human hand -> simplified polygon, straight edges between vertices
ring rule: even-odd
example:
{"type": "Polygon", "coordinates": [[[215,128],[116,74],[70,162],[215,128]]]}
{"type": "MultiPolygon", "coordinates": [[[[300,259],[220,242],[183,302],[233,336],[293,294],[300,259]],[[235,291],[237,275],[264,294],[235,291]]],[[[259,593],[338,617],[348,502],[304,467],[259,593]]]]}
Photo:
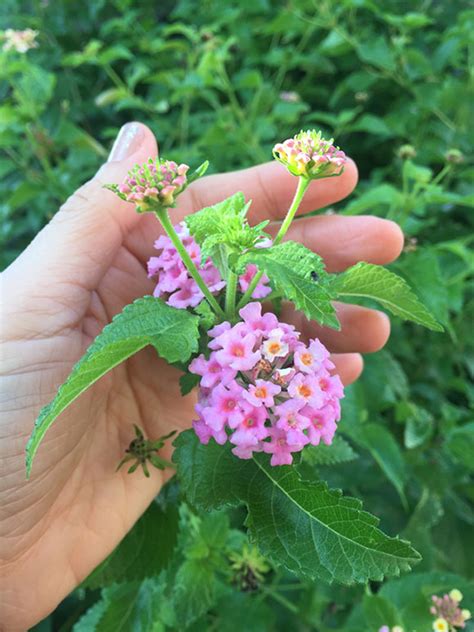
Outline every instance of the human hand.
{"type": "MultiPolygon", "coordinates": [[[[109,554],[157,494],[168,473],[154,470],[145,482],[139,472],[131,476],[114,470],[133,434],[133,422],[142,427],[151,439],[188,426],[193,418],[194,396],[180,398],[177,371],[158,359],[154,350],[146,349],[110,373],[81,396],[49,431],[36,457],[32,480],[25,482],[23,450],[39,409],[54,397],[56,389],[96,335],[129,302],[153,291],[153,282],[146,278],[145,265],[160,231],[155,217],[135,214],[132,207],[101,187],[105,182],[121,182],[130,167],[156,155],[156,143],[150,131],[140,124],[130,124],[122,130],[109,161],[88,184],[77,191],[18,259],[3,273],[2,366],[0,417],[2,467],[0,493],[3,573],[1,579],[3,630],[25,630],[43,617],[109,554]]],[[[330,271],[339,271],[362,260],[382,265],[398,257],[403,241],[401,232],[394,223],[371,217],[344,217],[335,215],[306,218],[293,223],[286,237],[303,242],[323,257],[330,271]]],[[[178,208],[172,211],[175,224],[190,212],[220,200],[240,189],[253,201],[249,219],[252,224],[271,216],[275,233],[294,192],[294,178],[275,162],[229,174],[210,176],[196,182],[180,196],[178,208]]],[[[282,318],[292,321],[306,337],[319,337],[332,352],[338,373],[346,384],[357,378],[363,366],[359,353],[375,351],[385,344],[389,333],[389,319],[382,313],[355,306],[339,305],[340,332],[323,329],[284,307],[282,318]]],[[[299,212],[305,212],[334,203],[351,193],[358,177],[354,163],[349,163],[342,177],[312,182],[299,212]]]]}

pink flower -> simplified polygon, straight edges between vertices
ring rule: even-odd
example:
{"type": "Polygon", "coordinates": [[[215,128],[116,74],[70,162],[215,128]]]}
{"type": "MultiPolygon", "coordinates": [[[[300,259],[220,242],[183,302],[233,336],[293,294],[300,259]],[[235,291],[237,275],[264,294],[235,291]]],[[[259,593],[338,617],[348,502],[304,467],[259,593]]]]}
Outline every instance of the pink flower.
{"type": "Polygon", "coordinates": [[[237,371],[227,366],[222,366],[215,358],[207,360],[203,354],[201,354],[190,363],[189,370],[193,373],[202,376],[201,383],[201,387],[208,388],[213,388],[217,383],[228,384],[237,376],[237,371]]]}
{"type": "Polygon", "coordinates": [[[311,373],[316,368],[322,367],[324,362],[329,358],[329,353],[319,340],[313,340],[308,348],[303,345],[299,346],[295,352],[294,360],[296,368],[305,373],[311,373]]]}
{"type": "Polygon", "coordinates": [[[216,359],[220,364],[230,366],[232,369],[244,371],[252,369],[259,360],[261,356],[261,351],[252,351],[256,341],[254,334],[250,333],[243,337],[236,331],[229,330],[219,337],[222,348],[216,352],[216,359]]]}
{"type": "Polygon", "coordinates": [[[166,292],[171,293],[182,288],[188,282],[189,285],[188,275],[184,265],[177,264],[160,272],[159,277],[160,292],[166,292]]]}
{"type": "Polygon", "coordinates": [[[257,334],[267,334],[278,327],[278,321],[276,317],[273,313],[269,312],[263,315],[262,314],[262,305],[258,302],[247,303],[247,305],[238,312],[249,329],[257,334]]]}
{"type": "Polygon", "coordinates": [[[209,426],[213,431],[220,432],[230,423],[237,425],[241,420],[243,416],[239,403],[241,399],[241,388],[236,382],[232,382],[226,386],[219,384],[212,392],[209,405],[205,406],[200,404],[196,405],[196,410],[200,416],[209,426]]]}
{"type": "Polygon", "coordinates": [[[256,379],[255,384],[251,384],[248,391],[243,391],[243,397],[251,404],[256,407],[264,406],[271,407],[274,405],[274,396],[281,392],[281,387],[271,382],[260,379],[256,379]]]}
{"type": "MultiPolygon", "coordinates": [[[[249,264],[246,269],[245,273],[239,277],[239,284],[240,288],[243,293],[247,290],[251,282],[258,271],[257,266],[253,264],[249,264]]],[[[252,298],[257,299],[263,298],[271,293],[271,287],[265,284],[269,283],[269,278],[264,274],[257,285],[252,294],[252,298]]]]}
{"type": "Polygon", "coordinates": [[[263,345],[263,354],[265,358],[271,361],[279,357],[287,357],[289,349],[288,343],[284,342],[283,338],[285,334],[283,330],[279,328],[275,328],[270,333],[268,338],[263,345]]]}
{"type": "Polygon", "coordinates": [[[278,419],[276,423],[276,427],[286,431],[290,442],[293,443],[297,443],[303,440],[302,433],[310,424],[310,420],[308,417],[301,413],[301,409],[305,406],[304,402],[300,400],[289,399],[275,407],[274,411],[278,419]]]}
{"type": "Polygon", "coordinates": [[[270,442],[263,442],[263,450],[268,453],[273,454],[270,462],[272,466],[279,465],[289,465],[293,462],[292,452],[301,451],[306,443],[289,443],[287,432],[280,428],[273,427],[269,429],[270,442]]]}
{"type": "MultiPolygon", "coordinates": [[[[188,307],[194,307],[200,303],[203,297],[202,293],[192,279],[187,279],[181,286],[181,288],[170,296],[167,302],[170,306],[181,309],[184,309],[188,307]]],[[[155,297],[156,293],[154,293],[155,297]]]]}
{"type": "Polygon", "coordinates": [[[332,376],[328,374],[326,375],[322,375],[319,379],[319,384],[320,388],[324,395],[326,401],[330,400],[339,399],[343,396],[343,385],[338,375],[332,376]]]}
{"type": "Polygon", "coordinates": [[[342,384],[337,376],[331,376],[327,369],[328,352],[318,340],[310,341],[309,347],[298,341],[299,335],[292,326],[282,323],[272,314],[262,315],[260,303],[250,303],[238,313],[244,319],[233,326],[226,321],[209,330],[209,359],[202,354],[190,364],[190,371],[201,376],[199,403],[195,406],[200,419],[194,426],[201,441],[206,442],[213,436],[218,442],[228,440],[233,446],[232,451],[238,458],[249,459],[255,451],[271,453],[271,465],[288,464],[292,462],[292,453],[300,451],[310,442],[316,445],[321,441],[331,443],[340,415],[340,399],[343,395],[342,384]],[[209,426],[207,431],[202,424],[209,426]]]}
{"type": "Polygon", "coordinates": [[[260,449],[260,442],[268,436],[268,428],[264,426],[267,418],[267,412],[264,407],[254,407],[249,404],[243,404],[241,408],[243,413],[243,417],[239,424],[234,427],[234,431],[230,438],[231,442],[242,449],[252,447],[253,450],[260,449]]]}
{"type": "Polygon", "coordinates": [[[288,391],[291,396],[295,398],[303,401],[317,408],[323,404],[324,400],[322,392],[318,380],[315,376],[301,373],[297,373],[292,379],[288,387],[288,391]]]}
{"type": "Polygon", "coordinates": [[[321,438],[326,445],[330,445],[336,431],[337,427],[334,417],[334,410],[329,406],[327,406],[317,409],[308,406],[302,409],[301,413],[310,420],[310,424],[308,430],[308,437],[312,445],[319,445],[321,438]]]}
{"type": "Polygon", "coordinates": [[[223,445],[227,439],[227,435],[225,430],[215,431],[210,428],[208,424],[201,419],[193,421],[193,427],[201,443],[207,444],[212,436],[218,444],[223,445]]]}

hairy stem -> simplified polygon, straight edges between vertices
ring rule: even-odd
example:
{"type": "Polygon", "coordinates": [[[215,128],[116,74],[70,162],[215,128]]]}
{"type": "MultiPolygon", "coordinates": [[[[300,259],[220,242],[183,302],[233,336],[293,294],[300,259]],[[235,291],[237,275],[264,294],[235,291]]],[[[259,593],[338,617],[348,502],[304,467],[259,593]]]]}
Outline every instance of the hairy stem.
{"type": "Polygon", "coordinates": [[[217,315],[224,317],[225,315],[222,309],[202,278],[198,270],[181,241],[172,224],[167,210],[161,210],[155,213],[157,217],[180,256],[189,273],[196,283],[202,292],[212,308],[217,315]]]}
{"type": "MultiPolygon", "coordinates": [[[[297,188],[291,204],[283,221],[279,231],[273,241],[273,245],[277,245],[280,243],[287,232],[293,220],[311,180],[303,176],[300,175],[297,188]]],[[[263,271],[259,271],[253,278],[247,290],[242,297],[237,307],[239,309],[248,303],[251,298],[254,291],[263,275],[263,271]]]]}

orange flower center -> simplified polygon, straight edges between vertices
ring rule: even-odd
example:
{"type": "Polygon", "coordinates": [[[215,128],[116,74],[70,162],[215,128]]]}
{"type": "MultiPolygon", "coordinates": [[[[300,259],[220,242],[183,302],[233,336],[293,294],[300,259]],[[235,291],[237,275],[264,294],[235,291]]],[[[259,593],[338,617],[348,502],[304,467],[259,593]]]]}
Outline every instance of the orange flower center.
{"type": "Polygon", "coordinates": [[[309,353],[303,353],[301,356],[301,360],[303,364],[307,366],[311,366],[313,362],[313,358],[311,354],[309,353]]]}
{"type": "Polygon", "coordinates": [[[300,395],[304,398],[309,398],[307,397],[311,396],[312,392],[311,388],[307,385],[303,384],[304,385],[299,386],[298,391],[300,395]]]}
{"type": "Polygon", "coordinates": [[[274,355],[278,353],[281,349],[281,346],[279,342],[273,342],[269,344],[268,349],[270,353],[274,355]]]}
{"type": "Polygon", "coordinates": [[[267,397],[267,389],[264,387],[260,387],[256,388],[254,393],[256,397],[264,399],[267,397]]]}

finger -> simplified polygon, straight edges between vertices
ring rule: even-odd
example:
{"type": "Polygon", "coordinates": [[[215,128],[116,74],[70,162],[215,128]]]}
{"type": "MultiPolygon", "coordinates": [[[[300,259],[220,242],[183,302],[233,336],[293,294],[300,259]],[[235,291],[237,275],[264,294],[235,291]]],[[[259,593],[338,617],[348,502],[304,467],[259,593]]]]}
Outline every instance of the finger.
{"type": "MultiPolygon", "coordinates": [[[[303,243],[323,258],[327,267],[330,272],[338,272],[360,261],[364,261],[377,264],[386,264],[396,259],[402,251],[404,243],[403,233],[398,225],[392,221],[370,216],[356,216],[325,215],[300,219],[292,224],[285,238],[303,243]]],[[[270,226],[268,232],[275,235],[280,225],[276,223],[270,226]]]]}
{"type": "MultiPolygon", "coordinates": [[[[179,198],[178,208],[171,210],[173,223],[181,222],[185,216],[202,208],[219,202],[238,191],[242,191],[247,199],[253,201],[248,215],[251,225],[267,219],[280,219],[284,217],[293,197],[298,180],[287,171],[280,163],[271,162],[246,169],[229,173],[207,176],[193,183],[179,198]]],[[[354,188],[357,182],[357,169],[354,162],[350,159],[342,176],[318,180],[311,183],[302,202],[299,213],[306,213],[334,203],[346,197],[354,188]]],[[[138,225],[127,240],[127,248],[144,263],[152,253],[152,244],[161,230],[154,217],[149,215],[143,217],[138,225]]]]}
{"type": "Polygon", "coordinates": [[[140,220],[130,204],[120,200],[115,194],[103,188],[104,184],[120,182],[135,164],[157,154],[156,142],[151,130],[139,123],[130,123],[122,128],[113,147],[109,161],[98,172],[94,178],[79,189],[68,199],[51,221],[37,236],[26,250],[12,265],[18,275],[33,286],[38,286],[38,276],[45,280],[50,298],[54,298],[55,281],[60,293],[64,293],[64,283],[88,291],[96,287],[99,280],[112,261],[124,239],[124,235],[140,220]]]}
{"type": "Polygon", "coordinates": [[[334,362],[335,366],[334,372],[339,375],[344,385],[348,386],[359,378],[363,370],[363,360],[361,355],[356,353],[352,353],[350,354],[335,354],[331,356],[331,360],[334,362]]]}
{"type": "MultiPolygon", "coordinates": [[[[222,200],[238,191],[242,191],[247,199],[252,200],[252,205],[248,215],[251,223],[258,222],[267,219],[278,219],[284,216],[292,200],[297,184],[297,178],[293,176],[279,163],[274,161],[227,174],[211,175],[195,182],[187,191],[187,195],[182,201],[186,214],[222,200]]],[[[358,179],[357,167],[353,161],[349,159],[342,175],[337,177],[325,178],[311,182],[299,210],[299,215],[327,206],[347,197],[355,187],[358,179]]]]}
{"type": "Polygon", "coordinates": [[[335,304],[337,315],[341,325],[341,331],[333,330],[319,325],[313,321],[308,320],[301,312],[296,311],[290,303],[283,303],[281,317],[283,321],[293,324],[302,335],[304,339],[317,338],[333,353],[347,353],[351,352],[370,353],[378,351],[387,343],[390,333],[390,321],[387,315],[382,312],[354,305],[339,303],[335,304]]]}

